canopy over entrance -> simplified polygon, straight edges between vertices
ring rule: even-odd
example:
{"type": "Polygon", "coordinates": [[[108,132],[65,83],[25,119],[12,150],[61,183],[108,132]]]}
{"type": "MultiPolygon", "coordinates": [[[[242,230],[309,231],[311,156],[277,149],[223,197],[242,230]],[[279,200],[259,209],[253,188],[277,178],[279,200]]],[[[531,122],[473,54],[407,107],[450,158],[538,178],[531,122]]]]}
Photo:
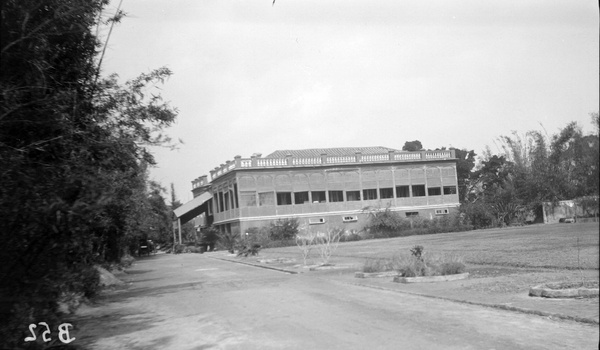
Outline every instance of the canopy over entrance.
{"type": "Polygon", "coordinates": [[[181,231],[181,225],[187,223],[195,217],[203,213],[208,211],[207,205],[207,201],[213,197],[209,192],[205,192],[186,203],[175,209],[174,213],[177,218],[177,227],[179,235],[179,243],[182,244],[181,231]]]}

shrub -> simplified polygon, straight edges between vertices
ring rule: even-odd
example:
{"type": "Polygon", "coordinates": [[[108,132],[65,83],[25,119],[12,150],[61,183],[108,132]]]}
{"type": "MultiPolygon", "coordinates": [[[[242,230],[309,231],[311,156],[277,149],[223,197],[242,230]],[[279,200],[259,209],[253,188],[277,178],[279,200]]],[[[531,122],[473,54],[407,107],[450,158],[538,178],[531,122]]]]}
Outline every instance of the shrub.
{"type": "Polygon", "coordinates": [[[186,246],[182,244],[175,244],[173,247],[173,253],[176,254],[180,254],[185,252],[186,246]]]}
{"type": "Polygon", "coordinates": [[[226,250],[230,253],[233,254],[240,244],[240,235],[237,233],[222,232],[219,237],[218,244],[220,247],[226,250]]]}
{"type": "Polygon", "coordinates": [[[257,244],[253,244],[249,246],[243,246],[239,251],[237,255],[238,256],[248,257],[250,255],[254,256],[258,255],[259,251],[261,250],[261,246],[257,244]]]}
{"type": "Polygon", "coordinates": [[[394,267],[393,260],[384,258],[367,258],[363,267],[363,272],[368,273],[378,272],[393,271],[394,267]]]}
{"type": "Polygon", "coordinates": [[[299,221],[295,218],[287,218],[285,219],[280,219],[276,221],[271,223],[269,229],[269,238],[272,240],[293,240],[298,233],[299,221]]]}
{"type": "Polygon", "coordinates": [[[463,262],[462,256],[451,254],[438,254],[424,253],[424,248],[421,246],[415,246],[411,251],[411,256],[405,254],[395,256],[392,263],[395,270],[405,277],[432,276],[439,276],[463,273],[466,267],[463,262]]]}
{"type": "Polygon", "coordinates": [[[203,245],[207,245],[214,246],[218,241],[220,237],[219,234],[219,230],[212,226],[210,226],[202,232],[200,242],[203,245]]]}
{"type": "Polygon", "coordinates": [[[373,238],[386,238],[395,236],[397,233],[410,226],[410,223],[408,223],[402,218],[398,212],[391,211],[389,207],[383,210],[371,207],[367,207],[362,210],[369,212],[368,222],[363,229],[371,234],[373,238]]]}

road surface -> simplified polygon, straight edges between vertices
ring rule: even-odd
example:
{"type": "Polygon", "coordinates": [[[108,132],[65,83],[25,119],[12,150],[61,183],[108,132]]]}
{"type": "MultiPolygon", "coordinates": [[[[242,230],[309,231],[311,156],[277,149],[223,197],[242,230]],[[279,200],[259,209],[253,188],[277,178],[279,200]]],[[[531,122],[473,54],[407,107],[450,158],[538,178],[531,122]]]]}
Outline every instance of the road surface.
{"type": "Polygon", "coordinates": [[[598,349],[598,326],[551,319],[542,317],[352,285],[331,280],[321,272],[292,274],[219,260],[214,257],[224,257],[223,253],[173,255],[161,254],[138,260],[128,273],[119,277],[127,282],[128,286],[108,293],[99,300],[97,305],[82,308],[74,322],[74,345],[87,349],[304,349],[554,349],[598,349]]]}

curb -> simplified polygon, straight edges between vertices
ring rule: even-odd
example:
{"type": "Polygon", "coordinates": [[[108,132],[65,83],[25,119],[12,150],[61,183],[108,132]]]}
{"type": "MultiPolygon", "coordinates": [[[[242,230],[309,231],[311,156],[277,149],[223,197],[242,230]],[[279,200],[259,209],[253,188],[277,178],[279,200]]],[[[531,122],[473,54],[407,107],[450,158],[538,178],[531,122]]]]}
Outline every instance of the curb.
{"type": "Polygon", "coordinates": [[[207,257],[207,258],[235,263],[251,266],[261,268],[273,270],[285,273],[292,274],[297,274],[300,272],[275,267],[256,264],[245,262],[232,260],[223,258],[213,257],[207,257]]]}
{"type": "Polygon", "coordinates": [[[358,283],[353,283],[338,281],[341,283],[375,289],[388,291],[435,299],[450,301],[464,304],[488,307],[498,309],[536,315],[545,317],[549,317],[589,324],[598,325],[600,324],[597,320],[588,318],[558,314],[536,310],[498,304],[492,304],[462,300],[449,298],[430,295],[397,290],[395,289],[358,283]]]}

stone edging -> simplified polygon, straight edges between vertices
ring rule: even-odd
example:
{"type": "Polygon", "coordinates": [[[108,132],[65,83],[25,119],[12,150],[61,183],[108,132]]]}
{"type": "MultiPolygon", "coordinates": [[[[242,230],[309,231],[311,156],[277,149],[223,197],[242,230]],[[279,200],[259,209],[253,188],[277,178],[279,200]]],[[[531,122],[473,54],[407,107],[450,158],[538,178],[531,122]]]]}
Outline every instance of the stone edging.
{"type": "Polygon", "coordinates": [[[537,297],[556,298],[567,298],[590,297],[599,296],[599,288],[584,288],[586,287],[559,289],[564,286],[568,283],[566,282],[563,283],[550,283],[538,285],[530,288],[529,292],[529,296],[537,297]]]}
{"type": "Polygon", "coordinates": [[[461,274],[456,274],[440,276],[432,276],[410,277],[404,277],[398,276],[394,277],[393,282],[402,283],[419,283],[438,282],[460,280],[468,278],[469,273],[463,273],[461,274]]]}
{"type": "Polygon", "coordinates": [[[371,273],[361,272],[355,272],[355,278],[368,278],[389,277],[394,277],[398,276],[398,272],[394,271],[388,271],[384,272],[375,272],[371,273]]]}

